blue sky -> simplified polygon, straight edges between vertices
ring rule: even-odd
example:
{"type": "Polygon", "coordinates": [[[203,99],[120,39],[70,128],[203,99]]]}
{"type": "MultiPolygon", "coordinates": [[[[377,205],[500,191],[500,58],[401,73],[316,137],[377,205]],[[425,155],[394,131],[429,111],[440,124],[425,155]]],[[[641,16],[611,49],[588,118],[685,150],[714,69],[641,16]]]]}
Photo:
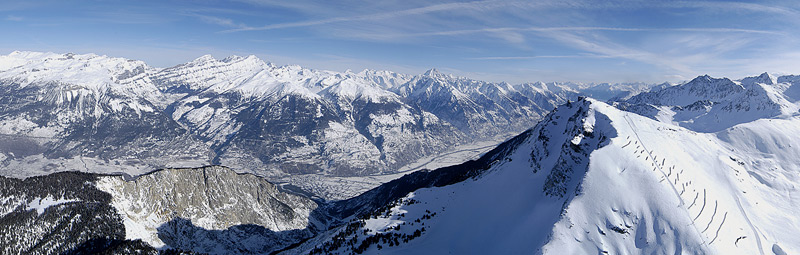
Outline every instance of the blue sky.
{"type": "Polygon", "coordinates": [[[279,65],[296,64],[311,68],[337,71],[371,69],[383,69],[412,74],[421,73],[430,68],[478,79],[516,83],[532,81],[622,82],[637,81],[651,82],[680,81],[704,74],[720,77],[740,78],[766,72],[800,74],[800,1],[759,1],[737,2],[707,1],[428,1],[409,0],[397,1],[340,1],[270,0],[120,1],[112,0],[80,1],[60,0],[56,1],[0,1],[0,53],[6,54],[14,50],[91,53],[142,60],[153,66],[166,67],[189,61],[207,53],[222,58],[231,55],[254,55],[279,65]]]}

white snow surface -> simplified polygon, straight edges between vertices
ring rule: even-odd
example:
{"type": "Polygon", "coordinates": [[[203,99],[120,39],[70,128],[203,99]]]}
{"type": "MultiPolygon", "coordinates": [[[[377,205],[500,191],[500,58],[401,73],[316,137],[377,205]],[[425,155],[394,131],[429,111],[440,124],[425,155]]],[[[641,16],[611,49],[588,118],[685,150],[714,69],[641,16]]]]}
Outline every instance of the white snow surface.
{"type": "Polygon", "coordinates": [[[131,240],[141,240],[155,247],[162,247],[166,245],[157,235],[157,228],[166,221],[158,217],[154,213],[143,210],[136,212],[125,211],[122,209],[133,207],[135,201],[131,201],[117,191],[123,181],[119,178],[105,177],[98,180],[96,184],[98,189],[107,192],[112,195],[112,206],[117,209],[125,227],[125,238],[131,240]]]}
{"type": "MultiPolygon", "coordinates": [[[[589,99],[560,107],[534,129],[531,136],[507,158],[496,162],[483,176],[445,187],[419,189],[400,201],[415,199],[418,203],[401,202],[390,208],[389,213],[366,220],[363,228],[370,233],[410,233],[421,226],[413,221],[430,211],[438,215],[422,222],[426,230],[422,236],[397,246],[384,245],[380,251],[373,245],[365,252],[369,254],[605,254],[798,254],[800,250],[800,218],[794,213],[800,209],[799,179],[800,119],[793,117],[760,120],[735,126],[717,133],[700,133],[619,110],[604,103],[589,99]],[[554,182],[566,188],[562,196],[547,196],[548,186],[554,182]],[[552,175],[562,169],[566,169],[566,182],[560,182],[552,175]],[[570,142],[578,142],[581,149],[573,149],[570,142]],[[569,168],[559,168],[559,162],[564,162],[569,168]],[[592,143],[598,143],[598,149],[592,150],[592,143]],[[404,223],[401,230],[391,229],[404,223]],[[576,134],[575,126],[583,126],[576,134]],[[542,134],[547,142],[536,137],[542,134]]],[[[300,250],[310,250],[314,246],[302,246],[300,250]]]]}
{"type": "Polygon", "coordinates": [[[101,105],[106,104],[114,111],[120,111],[127,107],[138,113],[155,111],[148,103],[142,103],[139,99],[151,102],[163,102],[157,89],[150,80],[149,75],[159,71],[159,69],[147,66],[144,62],[140,61],[90,54],[65,54],[15,51],[7,55],[0,55],[0,79],[18,85],[22,88],[30,86],[41,86],[47,89],[38,96],[37,100],[50,102],[60,106],[66,106],[70,105],[80,111],[89,111],[95,117],[101,117],[104,111],[101,105]]]}
{"type": "Polygon", "coordinates": [[[409,80],[408,76],[387,71],[379,71],[365,70],[359,73],[346,72],[342,73],[320,70],[306,69],[296,65],[276,66],[252,55],[244,57],[240,56],[233,56],[220,60],[216,59],[210,55],[206,55],[188,63],[165,69],[156,75],[157,79],[162,79],[171,84],[188,84],[192,89],[212,91],[219,93],[230,91],[237,91],[248,96],[260,96],[277,97],[287,94],[294,94],[317,98],[322,90],[328,88],[336,94],[352,98],[362,96],[372,98],[397,96],[384,89],[397,85],[393,84],[409,80]]]}
{"type": "Polygon", "coordinates": [[[35,198],[26,204],[26,210],[36,210],[39,215],[43,214],[46,209],[52,206],[55,206],[71,202],[79,201],[77,200],[60,198],[56,199],[52,197],[48,196],[44,198],[35,198]]]}

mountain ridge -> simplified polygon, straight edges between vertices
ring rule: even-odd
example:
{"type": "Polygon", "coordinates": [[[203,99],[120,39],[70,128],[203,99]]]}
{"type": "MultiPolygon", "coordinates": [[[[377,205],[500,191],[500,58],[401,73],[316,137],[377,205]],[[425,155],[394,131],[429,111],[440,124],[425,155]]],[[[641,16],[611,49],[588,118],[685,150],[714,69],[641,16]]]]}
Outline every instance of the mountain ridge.
{"type": "Polygon", "coordinates": [[[392,172],[421,158],[438,154],[479,138],[506,136],[523,130],[556,104],[576,96],[572,91],[525,90],[521,92],[509,85],[490,83],[435,72],[414,76],[385,71],[337,72],[308,69],[296,65],[276,66],[252,56],[232,56],[219,60],[209,55],[169,68],[152,68],[143,62],[90,54],[83,55],[27,52],[14,52],[0,57],[0,93],[4,100],[0,108],[1,131],[6,136],[0,143],[0,165],[6,167],[3,174],[21,177],[48,173],[56,169],[139,174],[158,168],[223,164],[245,172],[252,172],[277,180],[299,174],[316,174],[324,176],[357,176],[392,172]],[[414,99],[398,94],[404,87],[429,84],[444,88],[438,97],[423,94],[414,99]],[[447,97],[450,106],[429,103],[447,97]]]}
{"type": "Polygon", "coordinates": [[[791,80],[791,76],[772,77],[768,72],[754,77],[747,77],[737,81],[726,78],[713,78],[707,75],[700,76],[686,83],[642,93],[625,100],[619,101],[619,107],[646,116],[666,122],[671,122],[696,131],[705,132],[716,132],[735,125],[765,118],[795,115],[800,109],[797,99],[792,97],[793,93],[787,93],[797,89],[795,81],[791,80]]]}

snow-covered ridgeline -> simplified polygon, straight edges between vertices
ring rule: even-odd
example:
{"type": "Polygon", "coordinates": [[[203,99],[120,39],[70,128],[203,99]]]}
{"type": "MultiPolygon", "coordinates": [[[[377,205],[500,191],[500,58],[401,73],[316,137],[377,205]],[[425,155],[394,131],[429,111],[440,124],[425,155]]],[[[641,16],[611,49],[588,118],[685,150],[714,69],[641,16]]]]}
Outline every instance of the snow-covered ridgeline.
{"type": "Polygon", "coordinates": [[[371,214],[352,219],[347,225],[329,232],[297,248],[296,252],[339,252],[358,251],[374,254],[499,253],[584,254],[588,253],[639,254],[663,253],[716,254],[791,254],[800,250],[797,232],[800,220],[793,212],[797,210],[798,158],[789,158],[800,146],[800,119],[791,116],[742,124],[718,133],[700,133],[623,111],[595,100],[587,100],[560,107],[534,128],[526,142],[519,145],[507,158],[497,161],[479,178],[443,187],[419,189],[371,214]],[[335,246],[337,238],[356,241],[335,246]],[[424,228],[420,236],[414,234],[424,228]]]}

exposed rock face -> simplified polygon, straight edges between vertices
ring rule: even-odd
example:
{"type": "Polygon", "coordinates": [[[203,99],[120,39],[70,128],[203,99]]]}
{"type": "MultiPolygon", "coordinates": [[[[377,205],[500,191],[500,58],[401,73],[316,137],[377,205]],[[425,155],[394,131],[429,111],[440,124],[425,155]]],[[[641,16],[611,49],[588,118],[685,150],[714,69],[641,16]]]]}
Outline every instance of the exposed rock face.
{"type": "Polygon", "coordinates": [[[0,254],[129,254],[133,253],[146,254],[158,254],[156,250],[140,241],[125,240],[125,232],[123,221],[110,204],[111,196],[95,188],[93,184],[98,176],[92,174],[69,172],[64,172],[22,180],[13,178],[0,177],[0,254]]]}
{"type": "Polygon", "coordinates": [[[174,236],[169,227],[187,226],[189,222],[195,227],[205,230],[224,230],[241,225],[253,225],[263,227],[275,237],[295,241],[295,238],[304,238],[310,236],[323,223],[311,213],[317,208],[317,203],[305,197],[279,191],[277,186],[259,177],[249,174],[238,174],[228,168],[217,166],[199,168],[158,170],[126,182],[122,176],[113,176],[101,177],[98,182],[98,188],[111,194],[113,198],[111,204],[117,209],[124,220],[127,239],[141,239],[156,247],[167,245],[180,248],[181,244],[188,244],[178,237],[174,236]],[[164,224],[170,225],[165,229],[164,224]]]}
{"type": "Polygon", "coordinates": [[[327,227],[329,217],[317,211],[317,203],[303,196],[287,193],[260,177],[249,174],[239,174],[225,167],[210,166],[201,168],[160,170],[128,180],[122,176],[67,172],[23,179],[0,177],[0,254],[123,254],[140,253],[155,254],[166,251],[186,251],[215,254],[264,254],[280,250],[313,236],[327,227]]]}

